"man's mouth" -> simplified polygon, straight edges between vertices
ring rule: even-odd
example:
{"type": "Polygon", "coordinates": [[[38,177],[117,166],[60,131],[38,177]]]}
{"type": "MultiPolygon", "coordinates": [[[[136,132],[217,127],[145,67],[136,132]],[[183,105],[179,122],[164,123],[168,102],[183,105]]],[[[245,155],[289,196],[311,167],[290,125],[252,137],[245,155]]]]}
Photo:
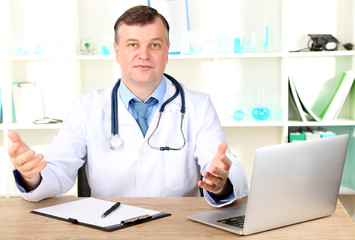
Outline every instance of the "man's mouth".
{"type": "Polygon", "coordinates": [[[149,65],[136,65],[135,68],[143,69],[144,70],[145,69],[149,69],[153,67],[149,65]]]}

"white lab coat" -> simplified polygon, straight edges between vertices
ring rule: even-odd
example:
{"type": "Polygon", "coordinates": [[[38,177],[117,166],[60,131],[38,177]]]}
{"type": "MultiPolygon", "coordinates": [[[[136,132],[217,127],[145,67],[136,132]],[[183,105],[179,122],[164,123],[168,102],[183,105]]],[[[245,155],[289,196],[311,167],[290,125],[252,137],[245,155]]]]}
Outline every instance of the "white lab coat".
{"type": "MultiPolygon", "coordinates": [[[[186,111],[183,126],[186,142],[185,148],[178,151],[157,151],[148,146],[147,141],[157,124],[160,106],[154,114],[145,138],[144,138],[137,123],[124,106],[122,102],[118,96],[118,109],[119,133],[124,142],[123,149],[111,150],[109,146],[109,139],[111,132],[111,94],[113,86],[104,89],[94,91],[88,95],[77,97],[59,132],[54,138],[53,142],[48,150],[44,155],[49,165],[41,172],[42,178],[41,184],[32,193],[23,193],[22,197],[31,201],[38,201],[45,198],[59,196],[69,190],[75,183],[77,172],[87,158],[87,176],[93,197],[158,197],[181,196],[199,196],[199,190],[197,184],[201,173],[207,171],[220,143],[226,140],[225,133],[222,129],[217,115],[208,95],[185,89],[186,111]]],[[[163,146],[178,147],[182,145],[182,139],[180,129],[180,113],[181,101],[180,95],[167,105],[163,114],[158,128],[151,140],[151,144],[155,146],[163,146]]],[[[234,189],[235,198],[245,197],[249,191],[245,172],[235,156],[228,149],[227,155],[232,161],[229,177],[234,189]]],[[[171,81],[165,79],[167,86],[164,101],[175,93],[175,88],[171,81]]],[[[205,193],[208,203],[213,204],[209,196],[205,193]]]]}

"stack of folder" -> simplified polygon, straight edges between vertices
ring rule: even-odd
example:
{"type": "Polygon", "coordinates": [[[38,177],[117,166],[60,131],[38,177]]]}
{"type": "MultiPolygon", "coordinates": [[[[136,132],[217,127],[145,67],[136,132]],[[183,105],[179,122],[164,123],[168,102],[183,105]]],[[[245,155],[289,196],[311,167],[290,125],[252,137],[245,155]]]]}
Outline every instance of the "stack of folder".
{"type": "Polygon", "coordinates": [[[297,129],[290,129],[289,132],[289,142],[297,141],[301,141],[314,139],[335,136],[336,134],[335,132],[322,128],[310,129],[312,128],[299,128],[297,129]]]}

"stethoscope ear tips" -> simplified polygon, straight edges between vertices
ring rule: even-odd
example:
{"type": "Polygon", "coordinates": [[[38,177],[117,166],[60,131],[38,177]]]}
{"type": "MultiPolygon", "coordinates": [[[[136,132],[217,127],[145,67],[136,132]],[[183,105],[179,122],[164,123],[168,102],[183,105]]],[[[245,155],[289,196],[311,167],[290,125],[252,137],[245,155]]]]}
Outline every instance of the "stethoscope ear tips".
{"type": "Polygon", "coordinates": [[[114,150],[117,149],[122,148],[123,146],[123,141],[118,134],[114,134],[110,136],[109,145],[110,149],[114,150]]]}

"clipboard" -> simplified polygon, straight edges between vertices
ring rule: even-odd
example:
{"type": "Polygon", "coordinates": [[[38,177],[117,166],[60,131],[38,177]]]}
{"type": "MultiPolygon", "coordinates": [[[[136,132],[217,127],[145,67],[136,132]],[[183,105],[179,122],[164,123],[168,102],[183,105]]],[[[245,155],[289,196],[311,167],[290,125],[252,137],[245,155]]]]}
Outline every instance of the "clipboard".
{"type": "Polygon", "coordinates": [[[13,102],[16,122],[21,123],[31,123],[35,120],[44,117],[44,112],[42,96],[41,90],[39,86],[34,82],[12,82],[13,102]]]}
{"type": "Polygon", "coordinates": [[[113,212],[104,218],[101,217],[104,212],[116,203],[115,202],[94,198],[87,198],[79,200],[38,209],[31,211],[31,213],[60,220],[69,222],[73,224],[77,224],[105,231],[112,231],[159,219],[165,217],[170,216],[171,214],[143,208],[122,204],[113,212]]]}

